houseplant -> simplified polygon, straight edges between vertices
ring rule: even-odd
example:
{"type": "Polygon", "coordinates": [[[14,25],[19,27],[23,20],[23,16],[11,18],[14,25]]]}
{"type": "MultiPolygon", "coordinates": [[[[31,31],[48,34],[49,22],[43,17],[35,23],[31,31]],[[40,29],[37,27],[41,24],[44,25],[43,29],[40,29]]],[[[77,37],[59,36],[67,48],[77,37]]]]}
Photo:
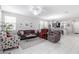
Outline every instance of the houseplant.
{"type": "Polygon", "coordinates": [[[6,23],[5,26],[5,32],[11,32],[13,28],[13,25],[8,23],[6,23]]]}

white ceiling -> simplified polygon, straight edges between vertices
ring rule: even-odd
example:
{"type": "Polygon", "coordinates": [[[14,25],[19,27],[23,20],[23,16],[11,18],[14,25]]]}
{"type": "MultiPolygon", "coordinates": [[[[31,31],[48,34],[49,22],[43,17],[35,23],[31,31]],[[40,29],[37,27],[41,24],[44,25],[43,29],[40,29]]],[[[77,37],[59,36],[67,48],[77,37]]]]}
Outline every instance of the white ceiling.
{"type": "Polygon", "coordinates": [[[21,14],[26,16],[37,17],[44,19],[56,19],[57,17],[57,19],[61,18],[74,17],[79,17],[79,6],[77,5],[41,5],[39,6],[43,9],[42,10],[40,14],[36,16],[32,14],[30,10],[31,6],[29,5],[2,5],[2,10],[15,13],[21,14]]]}

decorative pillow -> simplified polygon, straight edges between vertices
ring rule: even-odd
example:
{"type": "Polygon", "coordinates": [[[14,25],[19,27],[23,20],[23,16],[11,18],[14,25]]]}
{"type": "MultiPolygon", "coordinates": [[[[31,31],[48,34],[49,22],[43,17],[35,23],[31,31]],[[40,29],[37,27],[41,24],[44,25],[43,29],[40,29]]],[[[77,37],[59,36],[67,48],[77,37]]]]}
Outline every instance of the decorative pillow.
{"type": "Polygon", "coordinates": [[[20,34],[23,35],[24,35],[24,33],[21,29],[20,34]]]}

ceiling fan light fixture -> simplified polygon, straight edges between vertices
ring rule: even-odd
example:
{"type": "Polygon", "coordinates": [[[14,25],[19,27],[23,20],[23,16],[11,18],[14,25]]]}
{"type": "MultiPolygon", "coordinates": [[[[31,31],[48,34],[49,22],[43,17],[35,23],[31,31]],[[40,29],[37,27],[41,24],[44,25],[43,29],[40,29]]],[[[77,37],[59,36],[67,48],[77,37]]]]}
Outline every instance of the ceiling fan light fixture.
{"type": "Polygon", "coordinates": [[[35,15],[39,15],[41,13],[42,9],[40,6],[32,6],[31,9],[32,14],[35,15]]]}

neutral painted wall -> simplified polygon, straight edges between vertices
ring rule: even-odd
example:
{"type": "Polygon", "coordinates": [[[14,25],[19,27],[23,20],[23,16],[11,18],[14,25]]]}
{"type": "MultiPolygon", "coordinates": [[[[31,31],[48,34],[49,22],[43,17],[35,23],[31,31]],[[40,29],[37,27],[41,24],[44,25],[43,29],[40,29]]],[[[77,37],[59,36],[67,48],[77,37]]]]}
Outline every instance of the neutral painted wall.
{"type": "Polygon", "coordinates": [[[77,22],[74,22],[73,26],[74,28],[74,33],[79,33],[79,21],[75,21],[77,22]]]}
{"type": "MultiPolygon", "coordinates": [[[[0,24],[1,26],[1,7],[0,9],[0,24]]],[[[1,31],[1,27],[0,26],[0,31],[1,31]]]]}
{"type": "MultiPolygon", "coordinates": [[[[43,19],[38,19],[34,17],[33,18],[28,16],[21,15],[13,13],[7,12],[3,12],[2,16],[3,14],[3,18],[2,18],[4,21],[4,16],[11,16],[16,17],[16,28],[17,32],[19,30],[27,30],[32,29],[36,30],[40,29],[40,21],[43,19]],[[25,25],[29,24],[28,25],[28,26],[25,25]],[[31,26],[32,24],[32,28],[31,26]]],[[[72,29],[72,24],[71,23],[74,21],[66,21],[64,22],[71,24],[70,26],[71,27],[66,27],[66,32],[70,33],[74,32],[72,33],[79,33],[79,22],[75,22],[73,23],[73,27],[72,29]]]]}
{"type": "Polygon", "coordinates": [[[38,30],[39,29],[39,25],[40,21],[41,20],[30,17],[22,15],[12,13],[8,12],[4,12],[3,10],[3,19],[4,21],[4,17],[7,16],[11,16],[16,17],[16,28],[17,32],[19,30],[27,30],[31,29],[38,30]],[[32,24],[32,28],[31,26],[32,24]],[[29,26],[26,26],[27,25],[29,26]]]}
{"type": "Polygon", "coordinates": [[[71,20],[67,21],[64,21],[64,30],[66,34],[70,34],[79,33],[79,20],[76,20],[76,17],[75,20],[76,21],[71,20]],[[69,24],[69,25],[68,26],[68,24],[69,24]]]}

